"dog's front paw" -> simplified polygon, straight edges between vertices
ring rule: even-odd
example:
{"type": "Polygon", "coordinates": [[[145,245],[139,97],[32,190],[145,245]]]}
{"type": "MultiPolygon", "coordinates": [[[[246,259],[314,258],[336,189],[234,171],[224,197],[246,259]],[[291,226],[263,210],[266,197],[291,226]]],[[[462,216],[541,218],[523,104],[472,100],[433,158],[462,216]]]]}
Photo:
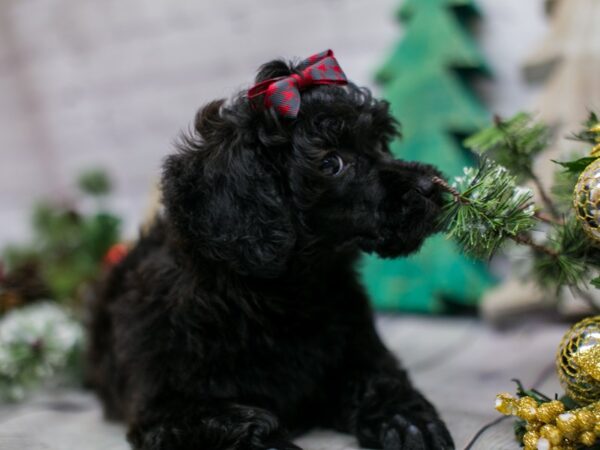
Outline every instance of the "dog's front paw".
{"type": "Polygon", "coordinates": [[[455,448],[451,436],[443,422],[436,417],[428,417],[428,415],[411,414],[406,415],[397,414],[382,426],[380,438],[381,444],[384,450],[452,450],[455,448]]]}

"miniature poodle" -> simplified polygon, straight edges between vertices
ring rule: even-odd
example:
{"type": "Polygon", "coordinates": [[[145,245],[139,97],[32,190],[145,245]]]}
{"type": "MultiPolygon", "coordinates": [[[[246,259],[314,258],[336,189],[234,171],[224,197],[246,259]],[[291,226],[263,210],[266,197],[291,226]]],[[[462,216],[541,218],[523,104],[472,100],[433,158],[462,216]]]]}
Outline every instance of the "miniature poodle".
{"type": "Polygon", "coordinates": [[[355,267],[361,252],[375,252],[384,257],[398,257],[415,252],[433,231],[443,195],[431,178],[441,175],[431,166],[394,159],[388,146],[398,131],[387,102],[373,98],[369,90],[348,82],[330,50],[297,64],[276,59],[260,67],[254,88],[229,100],[212,101],[198,112],[192,129],[179,139],[176,152],[165,159],[162,181],[164,210],[123,260],[112,269],[91,308],[88,379],[103,402],[106,416],[127,422],[130,446],[137,450],[298,450],[292,438],[313,427],[324,427],[355,435],[361,446],[389,450],[454,449],[453,440],[432,404],[413,386],[405,370],[383,344],[375,330],[370,302],[358,279],[355,267]]]}

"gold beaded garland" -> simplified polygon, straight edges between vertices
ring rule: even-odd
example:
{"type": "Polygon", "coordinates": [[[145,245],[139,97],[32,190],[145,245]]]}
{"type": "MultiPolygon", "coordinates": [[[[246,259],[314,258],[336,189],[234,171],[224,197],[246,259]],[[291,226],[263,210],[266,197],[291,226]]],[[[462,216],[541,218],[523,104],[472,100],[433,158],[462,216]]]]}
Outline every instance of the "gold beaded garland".
{"type": "Polygon", "coordinates": [[[503,414],[508,415],[512,415],[516,414],[516,400],[514,396],[508,393],[502,393],[497,395],[496,400],[495,406],[497,410],[503,414]]]}
{"type": "Polygon", "coordinates": [[[537,418],[537,410],[538,404],[536,400],[530,397],[521,397],[517,402],[517,410],[516,415],[526,421],[529,422],[535,421],[537,418]]]}
{"type": "Polygon", "coordinates": [[[590,447],[594,445],[596,441],[596,436],[594,432],[590,431],[584,431],[579,437],[579,442],[588,447],[590,447]]]}
{"type": "Polygon", "coordinates": [[[579,423],[575,414],[569,412],[561,414],[557,417],[556,422],[557,427],[567,438],[574,439],[576,436],[579,429],[579,423]]]}
{"type": "Polygon", "coordinates": [[[523,443],[527,449],[527,447],[536,448],[539,437],[538,433],[534,431],[529,431],[524,435],[523,439],[523,443]]]}
{"type": "Polygon", "coordinates": [[[556,361],[559,378],[569,397],[581,404],[581,407],[566,411],[565,404],[558,400],[544,401],[529,396],[515,397],[507,393],[499,394],[496,399],[496,409],[503,414],[516,416],[525,421],[525,433],[522,440],[525,450],[573,450],[594,445],[600,441],[600,316],[585,319],[575,325],[564,335],[558,350],[556,361]]]}
{"type": "Polygon", "coordinates": [[[586,319],[576,324],[565,334],[559,347],[556,360],[558,375],[567,395],[581,404],[586,404],[600,400],[600,315],[586,319]]]}
{"type": "Polygon", "coordinates": [[[556,411],[565,409],[564,404],[558,400],[542,403],[536,408],[537,413],[533,416],[531,409],[534,403],[538,403],[536,399],[526,396],[517,399],[509,394],[499,394],[496,399],[496,409],[506,415],[515,415],[526,421],[526,432],[523,436],[522,441],[525,450],[574,450],[583,447],[590,447],[596,444],[600,436],[600,401],[589,405],[556,415],[552,413],[550,414],[541,407],[547,404],[546,409],[556,411]]]}
{"type": "Polygon", "coordinates": [[[596,418],[593,412],[586,410],[581,410],[576,412],[576,417],[580,426],[584,429],[593,429],[596,423],[596,418]]]}
{"type": "Polygon", "coordinates": [[[548,424],[554,422],[557,417],[565,411],[565,408],[563,403],[557,400],[555,400],[539,405],[538,410],[538,419],[542,422],[548,424]]]}
{"type": "Polygon", "coordinates": [[[562,441],[563,437],[561,433],[555,425],[545,424],[540,429],[540,435],[548,440],[551,445],[554,446],[559,445],[562,441]]]}

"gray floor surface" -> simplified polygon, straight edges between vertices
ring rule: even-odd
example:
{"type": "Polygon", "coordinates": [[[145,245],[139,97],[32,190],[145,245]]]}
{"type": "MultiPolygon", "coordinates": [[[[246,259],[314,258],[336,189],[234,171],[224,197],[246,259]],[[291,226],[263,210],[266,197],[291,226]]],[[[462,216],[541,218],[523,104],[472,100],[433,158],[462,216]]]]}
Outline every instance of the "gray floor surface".
{"type": "MultiPolygon", "coordinates": [[[[565,325],[540,323],[520,325],[504,332],[497,331],[474,319],[460,319],[384,316],[377,320],[383,338],[391,350],[400,357],[411,372],[414,381],[439,408],[455,439],[458,449],[464,449],[483,425],[499,417],[493,406],[496,393],[503,391],[514,392],[514,385],[510,380],[517,377],[527,386],[537,383],[540,389],[550,395],[560,391],[552,366],[557,345],[566,329],[565,325]]],[[[0,405],[0,450],[125,450],[129,448],[124,438],[124,430],[121,426],[103,421],[98,403],[92,395],[78,391],[40,392],[22,405],[0,405]]],[[[324,430],[316,430],[296,440],[306,450],[353,450],[359,448],[354,438],[324,430]]],[[[516,450],[520,447],[513,440],[511,420],[506,420],[485,431],[470,450],[516,450]]]]}

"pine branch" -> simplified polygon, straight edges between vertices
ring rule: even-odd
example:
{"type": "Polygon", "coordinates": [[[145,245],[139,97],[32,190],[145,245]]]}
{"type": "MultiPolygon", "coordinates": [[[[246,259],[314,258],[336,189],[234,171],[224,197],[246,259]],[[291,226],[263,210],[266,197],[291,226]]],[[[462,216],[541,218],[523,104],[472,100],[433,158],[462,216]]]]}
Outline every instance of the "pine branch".
{"type": "Polygon", "coordinates": [[[523,234],[520,235],[510,236],[511,239],[518,244],[525,245],[531,247],[533,250],[544,253],[549,256],[556,258],[561,255],[557,251],[539,244],[533,242],[531,238],[523,234]]]}
{"type": "Polygon", "coordinates": [[[539,178],[533,170],[533,163],[535,156],[545,149],[551,137],[550,129],[542,123],[535,122],[529,114],[520,113],[507,120],[502,120],[499,116],[495,117],[493,126],[482,131],[469,138],[464,142],[467,147],[480,154],[485,154],[492,157],[499,164],[505,167],[521,181],[530,180],[536,185],[545,208],[553,219],[558,219],[559,213],[551,198],[544,188],[539,178]]]}
{"type": "Polygon", "coordinates": [[[563,220],[547,216],[547,215],[540,211],[536,211],[534,214],[535,217],[542,222],[552,225],[556,225],[559,226],[564,225],[564,224],[563,220]]]}
{"type": "Polygon", "coordinates": [[[444,180],[440,177],[434,176],[431,180],[433,183],[441,187],[445,191],[449,193],[453,196],[455,202],[470,203],[468,199],[462,199],[459,191],[455,188],[450,185],[444,180]]]}
{"type": "MultiPolygon", "coordinates": [[[[507,234],[507,238],[512,240],[518,244],[528,246],[537,252],[541,252],[553,257],[558,257],[559,253],[552,249],[538,244],[531,240],[531,238],[524,234],[507,234]]],[[[433,177],[432,181],[444,190],[453,196],[454,202],[464,205],[471,205],[473,204],[471,200],[461,194],[457,189],[450,185],[444,180],[438,177],[433,177]]],[[[530,203],[525,203],[519,207],[519,210],[523,211],[533,205],[530,203]]]]}
{"type": "Polygon", "coordinates": [[[548,194],[542,184],[538,176],[531,169],[529,172],[529,177],[535,185],[543,203],[546,208],[554,221],[559,217],[559,213],[556,207],[548,194]]]}
{"type": "Polygon", "coordinates": [[[596,129],[600,123],[600,121],[596,113],[591,112],[586,121],[583,125],[583,130],[577,133],[573,133],[567,138],[574,141],[582,142],[594,145],[598,143],[599,131],[596,129]]]}
{"type": "MultiPolygon", "coordinates": [[[[534,122],[528,114],[519,114],[505,122],[497,118],[495,125],[480,132],[465,141],[465,145],[478,153],[494,157],[496,161],[484,160],[477,173],[472,169],[465,169],[465,176],[456,178],[452,186],[439,178],[433,181],[453,197],[444,209],[443,220],[448,236],[454,238],[463,251],[476,257],[487,258],[500,248],[505,241],[511,241],[531,248],[532,274],[540,286],[555,288],[568,286],[579,291],[582,298],[595,309],[600,309],[583,288],[589,284],[600,289],[600,247],[593,237],[587,235],[573,211],[573,192],[579,175],[592,162],[600,156],[600,150],[590,156],[569,161],[557,162],[566,169],[557,175],[552,198],[543,188],[539,179],[532,169],[533,158],[549,144],[549,132],[547,126],[534,122]],[[532,201],[532,192],[519,187],[516,182],[530,180],[537,186],[540,193],[540,203],[545,207],[541,212],[532,201]],[[531,238],[530,232],[541,223],[548,225],[541,228],[546,234],[543,244],[531,238]]],[[[595,145],[600,149],[600,127],[597,116],[592,115],[585,125],[585,129],[573,138],[595,145]]]]}
{"type": "MultiPolygon", "coordinates": [[[[536,217],[539,221],[552,225],[563,225],[564,223],[562,219],[555,219],[551,217],[540,211],[536,210],[534,213],[534,217],[536,217]]],[[[534,202],[530,202],[530,203],[525,204],[520,208],[523,210],[533,207],[535,208],[535,204],[534,202]]]]}
{"type": "MultiPolygon", "coordinates": [[[[495,120],[496,127],[503,133],[505,143],[511,155],[515,156],[525,152],[528,157],[526,162],[521,162],[522,167],[519,168],[524,174],[528,178],[534,183],[541,198],[545,206],[553,218],[558,218],[558,213],[556,208],[540,180],[533,170],[533,157],[542,150],[536,146],[534,151],[525,151],[520,147],[525,145],[519,141],[518,134],[504,122],[496,115],[495,120]]],[[[537,135],[527,139],[537,140],[541,137],[537,135]]],[[[543,133],[548,132],[544,129],[543,133]]],[[[522,127],[526,128],[527,124],[522,127]]],[[[531,118],[527,117],[528,121],[531,118]]]]}

